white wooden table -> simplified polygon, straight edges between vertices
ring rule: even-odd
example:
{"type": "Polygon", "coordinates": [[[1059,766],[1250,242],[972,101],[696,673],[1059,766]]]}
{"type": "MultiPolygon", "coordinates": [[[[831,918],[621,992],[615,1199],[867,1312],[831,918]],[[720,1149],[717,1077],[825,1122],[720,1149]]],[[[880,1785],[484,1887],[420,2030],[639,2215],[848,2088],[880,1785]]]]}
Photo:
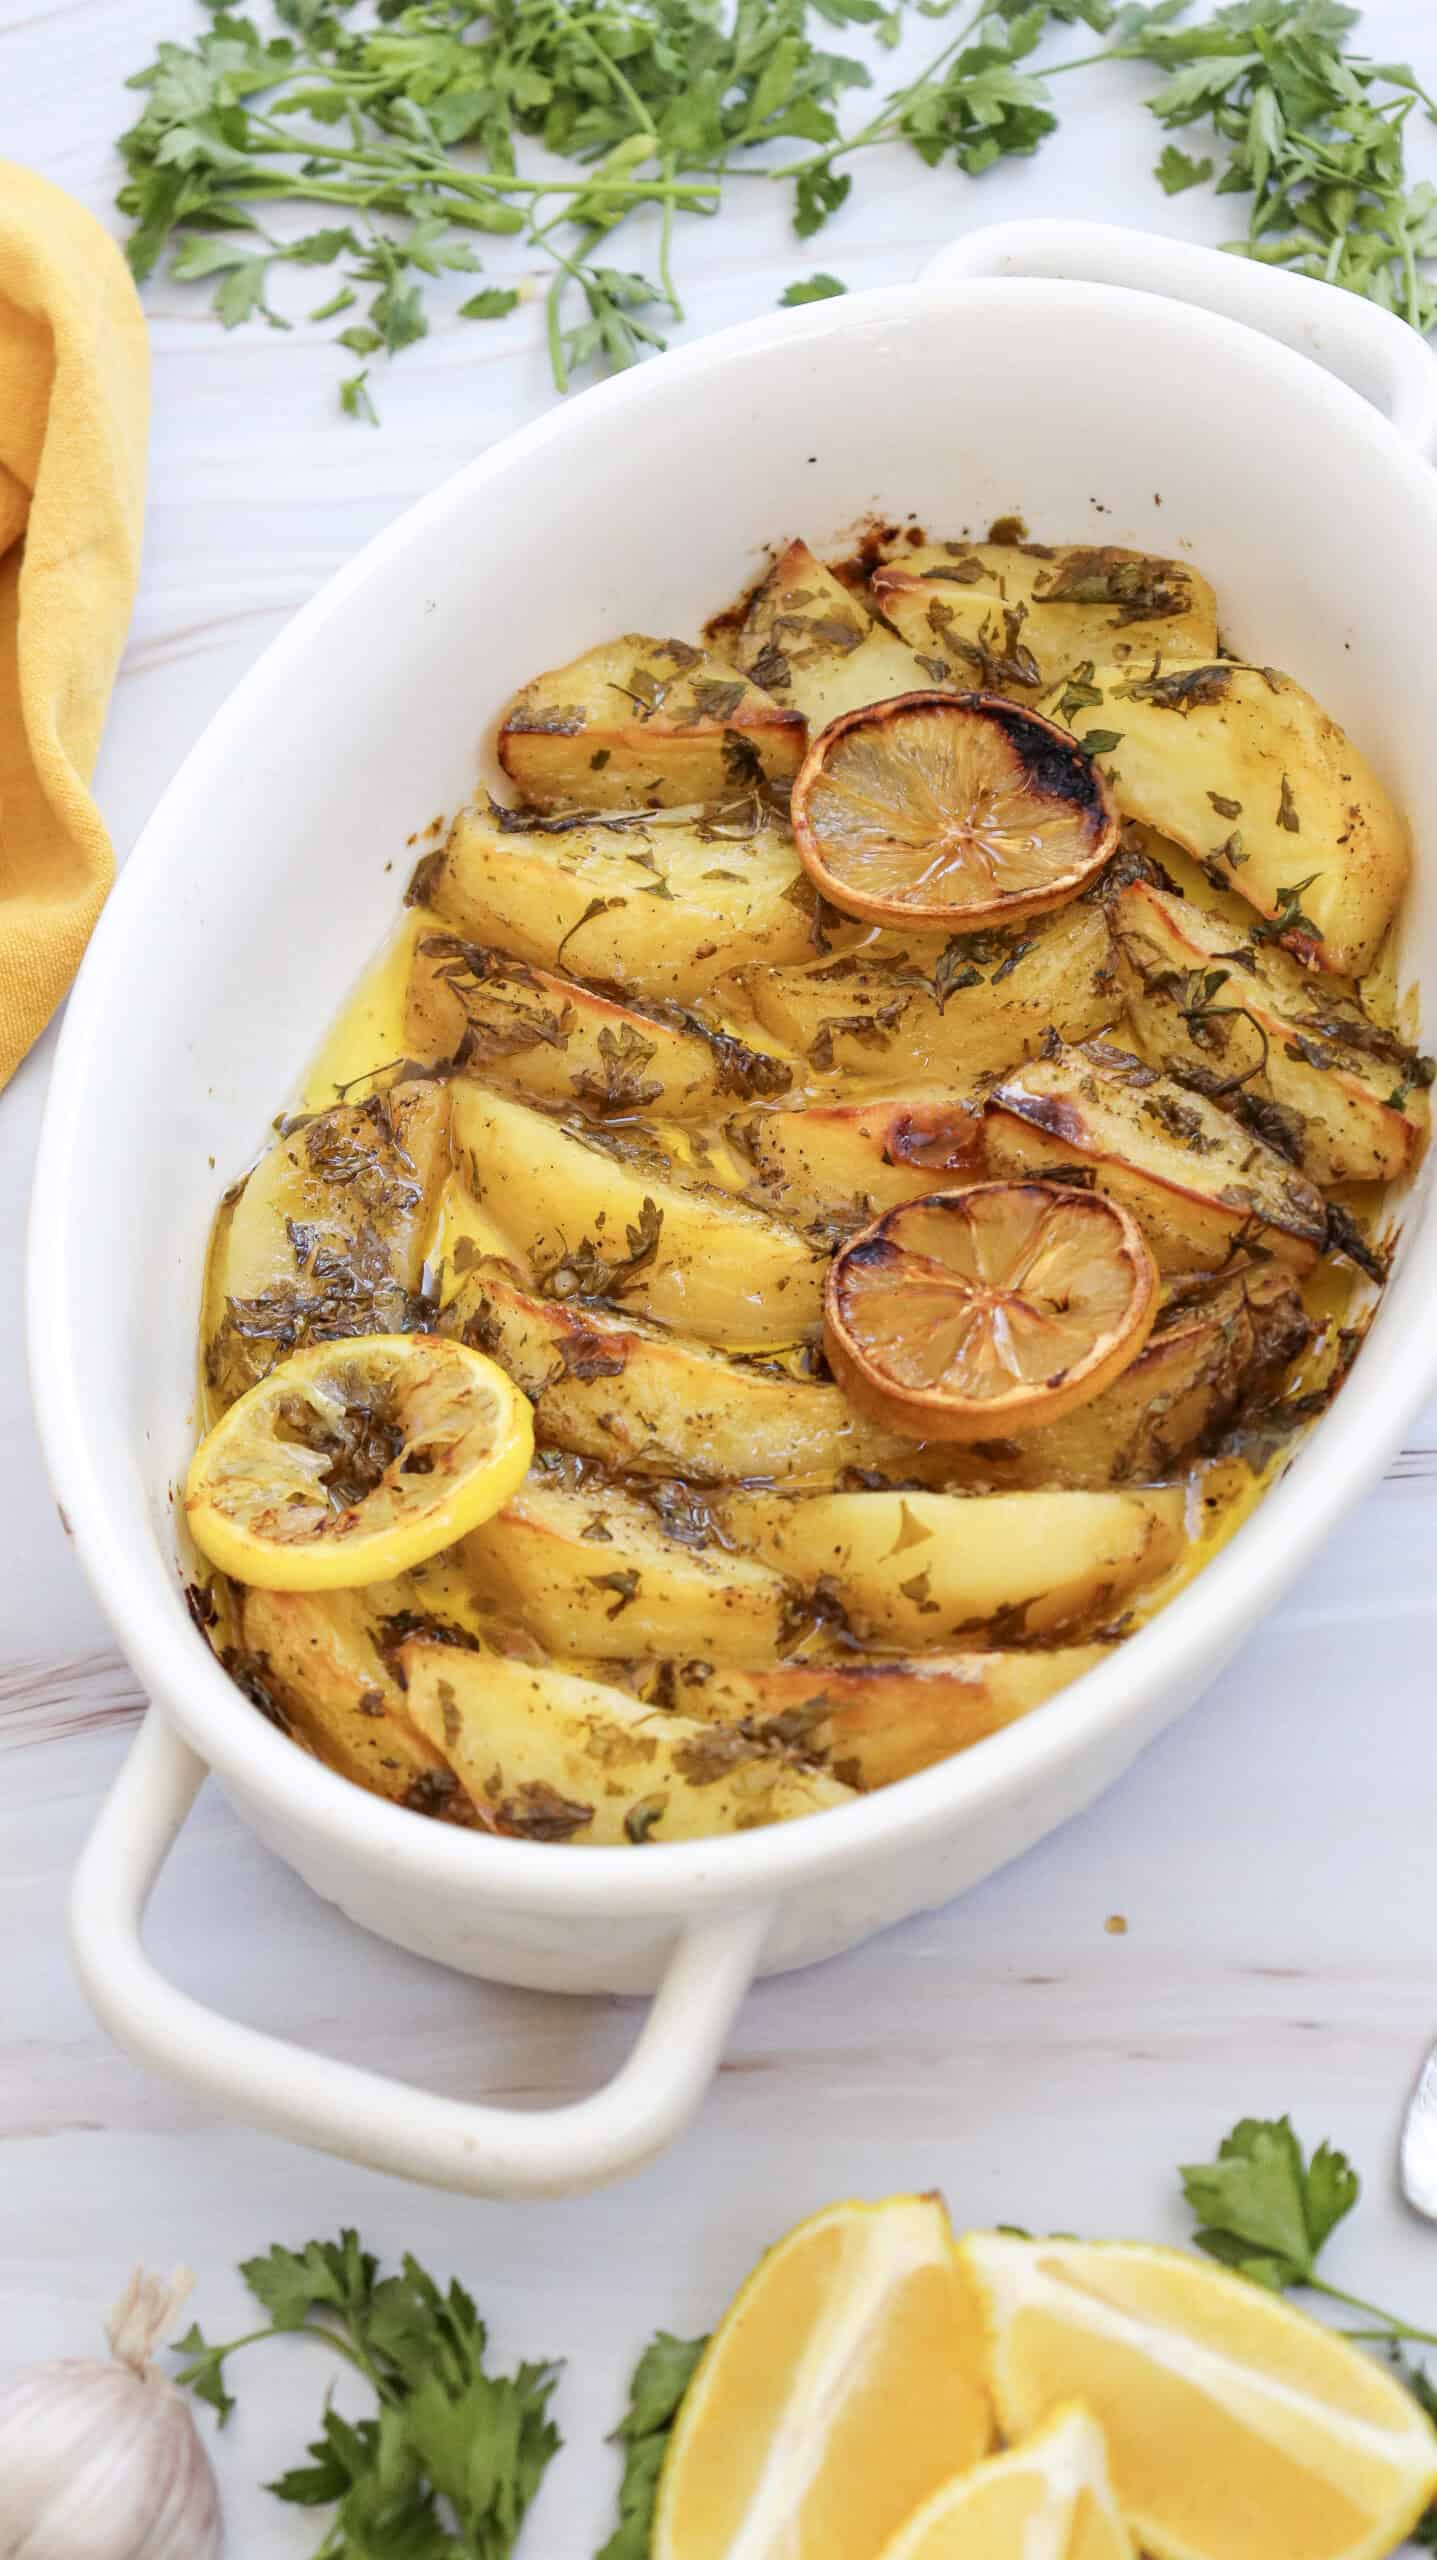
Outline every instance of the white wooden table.
{"type": "MultiPolygon", "coordinates": [[[[941,2184],[959,2218],[1179,2237],[1184,2227],[1173,2164],[1205,2153],[1238,2113],[1291,2111],[1304,2134],[1345,2143],[1368,2183],[1359,2219],[1333,2247],[1338,2280],[1437,2320],[1437,2235],[1406,2216],[1392,2190],[1393,2140],[1410,2077],[1437,2019],[1434,1913],[1437,1408],[1380,1489],[1201,1706],[1094,1811],[960,1905],[752,1998],[698,2128],[635,2184],[556,2207],[471,2205],[328,2162],[215,2119],[109,2047],[72,1982],[62,1935],[66,1878],[142,1703],[71,1558],[39,1466],[23,1374],[19,1317],[23,1208],[52,1042],[44,1041],[0,1103],[0,2084],[0,2368],[97,2345],[99,2317],[136,2257],[199,2269],[198,2314],[211,2336],[244,2327],[236,2259],[355,2222],[370,2246],[462,2274],[491,2318],[498,2353],[568,2356],[557,2408],[569,2448],[551,2473],[524,2546],[527,2560],[583,2560],[600,2539],[615,2469],[600,2440],[619,2414],[629,2362],[654,2326],[705,2326],[771,2235],[836,2194],[941,2184]]],[[[382,432],[340,419],[325,331],[221,333],[193,289],[158,283],[148,295],[157,368],[146,574],[98,782],[122,855],[178,761],[247,666],[321,580],[405,504],[552,398],[536,311],[501,326],[445,325],[382,379],[382,432]]],[[[263,1853],[209,1788],[157,1899],[152,1939],[174,1974],[232,2013],[454,2094],[553,2103],[604,2074],[634,2028],[624,2004],[551,2000],[464,1982],[359,1935],[263,1853]]],[[[1070,80],[1064,128],[1039,157],[972,183],[898,153],[869,154],[849,209],[812,245],[793,243],[781,191],[739,187],[734,215],[682,241],[692,331],[769,308],[788,279],[826,266],[854,285],[907,276],[953,232],[1020,212],[1080,213],[1220,239],[1227,215],[1203,190],[1168,203],[1148,175],[1159,137],[1139,109],[1142,75],[1120,68],[1070,80]]],[[[0,8],[0,150],[32,162],[108,218],[129,74],[161,35],[199,22],[186,0],[4,0],[0,8]]],[[[221,2454],[233,2553],[264,2560],[313,2549],[315,2528],[254,2485],[295,2457],[328,2375],[308,2348],[256,2350],[221,2454]]],[[[1370,0],[1370,49],[1437,66],[1428,0],[1370,0]]]]}

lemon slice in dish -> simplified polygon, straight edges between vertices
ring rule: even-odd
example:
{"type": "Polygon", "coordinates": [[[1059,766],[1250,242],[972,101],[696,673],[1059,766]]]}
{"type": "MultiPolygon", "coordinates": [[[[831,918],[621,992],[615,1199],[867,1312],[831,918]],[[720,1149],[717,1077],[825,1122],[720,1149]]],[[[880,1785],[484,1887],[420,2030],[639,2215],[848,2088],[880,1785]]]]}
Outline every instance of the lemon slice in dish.
{"type": "Polygon", "coordinates": [[[417,1333],[340,1339],[302,1350],[242,1395],[198,1446],[188,1472],[183,1504],[191,1535],[209,1560],[238,1581],[278,1590],[353,1588],[400,1574],[449,1546],[502,1508],[532,1459],[532,1413],[527,1399],[494,1362],[455,1340],[417,1333]]]}
{"type": "Polygon", "coordinates": [[[1409,2393],[1373,2359],[1251,2282],[1182,2252],[1137,2244],[1034,2241],[989,2232],[967,2236],[956,2251],[983,2307],[998,2420],[1007,2436],[1020,2438],[1076,2394],[1102,2427],[1116,2499],[1140,2548],[1154,2560],[1337,2560],[1376,2560],[1398,2547],[1437,2489],[1437,2435],[1409,2393]]]}
{"type": "Polygon", "coordinates": [[[882,2551],[881,2560],[1036,2560],[1138,2560],[1113,2494],[1102,2431],[1086,2410],[1076,2404],[1060,2410],[1017,2448],[984,2461],[955,2477],[917,2512],[882,2551]]]}
{"type": "Polygon", "coordinates": [[[936,2197],[896,2196],[877,2204],[842,2203],[803,2222],[760,2262],[714,2334],[684,2398],[662,2474],[654,2522],[652,2560],[875,2560],[896,2527],[958,2468],[979,2460],[992,2438],[988,2403],[979,2377],[975,2309],[956,2268],[946,2211],[936,2197]]]}
{"type": "Polygon", "coordinates": [[[913,692],[849,712],[827,726],[810,747],[793,789],[791,807],[795,844],[805,868],[829,903],[855,916],[953,933],[992,927],[1012,918],[1038,915],[1071,899],[1109,858],[1117,842],[1118,817],[1106,780],[1071,734],[1024,707],[998,697],[935,692],[913,692]]]}
{"type": "Polygon", "coordinates": [[[825,1347],[830,1365],[855,1402],[892,1429],[918,1439],[946,1441],[996,1439],[1041,1427],[1095,1397],[1137,1357],[1151,1332],[1158,1301],[1158,1273],[1152,1253],[1131,1213],[1104,1195],[1038,1182],[995,1182],[930,1195],[891,1210],[843,1246],[830,1267],[825,1290],[825,1347]]]}

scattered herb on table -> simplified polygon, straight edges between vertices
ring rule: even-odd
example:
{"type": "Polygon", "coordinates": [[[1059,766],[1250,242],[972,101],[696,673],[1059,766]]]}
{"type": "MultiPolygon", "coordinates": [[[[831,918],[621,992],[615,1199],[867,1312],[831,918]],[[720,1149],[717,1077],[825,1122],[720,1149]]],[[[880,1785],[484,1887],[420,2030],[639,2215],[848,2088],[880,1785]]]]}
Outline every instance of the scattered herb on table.
{"type": "Polygon", "coordinates": [[[618,2495],[618,2522],[596,2560],[648,2560],[659,2477],[675,2418],[708,2339],[682,2340],[660,2330],[642,2354],[631,2378],[629,2406],[612,2439],[623,2447],[624,2468],[618,2495]]]}
{"type": "Polygon", "coordinates": [[[336,2242],[310,2241],[298,2252],[277,2246],[239,2270],[266,2317],[265,2325],[226,2343],[211,2343],[195,2325],[177,2345],[187,2362],[177,2378],[215,2409],[222,2425],[235,2404],[228,2384],[227,2361],[243,2348],[277,2335],[300,2334],[319,2340],[369,2382],[378,2414],[351,2424],[326,2405],[307,2463],[268,2485],[286,2503],[336,2510],[314,2560],[494,2560],[509,2560],[533,2497],[562,2439],[546,2412],[558,2366],[522,2364],[512,2376],[485,2370],[486,2330],[469,2296],[456,2281],[443,2293],[409,2254],[398,2275],[381,2276],[377,2261],[347,2229],[336,2242]]]}
{"type": "MultiPolygon", "coordinates": [[[[1182,27],[1192,1],[1023,0],[915,0],[923,17],[962,19],[916,75],[888,89],[873,113],[846,130],[839,111],[849,92],[874,86],[871,63],[831,47],[831,29],[867,29],[880,51],[900,34],[904,0],[456,0],[382,0],[362,15],[349,0],[275,0],[270,32],[205,0],[209,23],[189,45],[166,40],[132,82],[144,104],[120,142],[131,265],[144,279],[168,251],[175,278],[209,281],[220,321],[289,327],[271,292],[283,269],[340,271],[317,290],[310,320],[343,319],[337,341],[359,364],[339,389],[346,414],[373,421],[372,366],[426,335],[430,284],[481,269],[475,238],[509,234],[527,261],[519,281],[478,287],[456,305],[459,318],[489,322],[543,289],[551,365],[560,390],[581,370],[622,368],[662,343],[665,317],[683,317],[670,255],[676,218],[718,214],[732,181],[753,175],[791,186],[794,231],[810,239],[850,197],[854,155],[892,143],[976,177],[1001,158],[1033,154],[1058,125],[1056,81],[1105,58],[1147,63],[1166,77],[1147,104],[1168,132],[1199,125],[1221,153],[1218,191],[1249,197],[1247,234],[1229,247],[1366,294],[1425,332],[1437,325],[1437,289],[1421,270],[1437,253],[1437,189],[1405,184],[1404,128],[1412,112],[1437,113],[1416,72],[1350,50],[1357,13],[1330,0],[1241,0],[1182,27]],[[657,231],[647,268],[609,263],[609,237],[636,213],[657,231]],[[1081,23],[1099,46],[1035,67],[1044,40],[1081,23]],[[312,222],[297,238],[267,227],[271,205],[312,222]]],[[[1208,181],[1217,164],[1167,143],[1154,173],[1170,195],[1208,181]]],[[[838,288],[823,274],[788,289],[788,304],[838,288]]]]}

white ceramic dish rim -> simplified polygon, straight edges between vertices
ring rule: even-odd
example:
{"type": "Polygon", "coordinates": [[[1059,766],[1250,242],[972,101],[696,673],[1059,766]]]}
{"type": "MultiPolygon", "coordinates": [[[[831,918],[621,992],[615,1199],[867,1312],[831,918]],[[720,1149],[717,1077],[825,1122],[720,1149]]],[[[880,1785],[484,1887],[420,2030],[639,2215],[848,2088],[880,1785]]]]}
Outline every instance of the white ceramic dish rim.
{"type": "MultiPolygon", "coordinates": [[[[36,1406],[49,1471],[88,1578],[145,1686],[160,1695],[213,1770],[268,1789],[302,1822],[327,1826],[385,1862],[464,1884],[479,1867],[530,1910],[596,1907],[642,1913],[761,1895],[840,1868],[900,1835],[941,1827],[953,1815],[1120,1725],[1159,1680],[1179,1682],[1206,1646],[1200,1631],[1216,1610],[1242,1621],[1297,1572],[1396,1451],[1404,1426],[1437,1379],[1437,1346],[1410,1354],[1401,1372],[1370,1344],[1357,1377],[1318,1427],[1328,1464],[1298,1487],[1279,1483],[1244,1530],[1158,1618],[1040,1711],[932,1769],[850,1807],[736,1837],[631,1851],[500,1841],[431,1823],[365,1793],[295,1748],[262,1719],[236,1720],[231,1682],[185,1621],[178,1590],[135,1589],[114,1524],[104,1453],[95,1448],[75,1392],[63,1331],[42,1276],[68,1225],[66,1139],[101,1069],[106,1020],[131,971],[144,908],[184,849],[171,815],[251,723],[267,692],[290,682],[376,567],[404,549],[418,529],[469,510],[487,480],[549,442],[568,443],[594,405],[643,403],[641,373],[601,384],[571,409],[550,412],[467,467],[390,525],[294,617],[236,689],[185,760],[124,868],[69,1004],[46,1116],[32,1213],[29,1330],[36,1406]]],[[[928,300],[953,270],[951,252],[920,282],[740,325],[663,360],[696,376],[715,373],[794,330],[829,336],[854,308],[928,300]]],[[[1415,507],[1437,503],[1422,451],[1373,420],[1391,468],[1407,475],[1415,507]]],[[[1011,225],[958,244],[960,253],[1059,233],[1069,255],[1076,234],[1104,226],[1011,225]]],[[[1410,347],[1428,373],[1421,435],[1437,430],[1437,363],[1414,338],[1410,347]]],[[[1309,397],[1360,405],[1357,393],[1308,366],[1309,397]]],[[[1417,425],[1418,374],[1411,367],[1401,389],[1409,436],[1417,425]]],[[[1218,355],[1232,322],[1193,313],[1218,355]]],[[[1160,272],[1185,264],[1179,244],[1152,242],[1160,272]]],[[[1269,360],[1282,373],[1302,360],[1273,344],[1269,360]]],[[[988,262],[965,292],[1012,289],[986,282],[988,262]]],[[[1353,306],[1361,322],[1386,316],[1353,306]]]]}
{"type": "MultiPolygon", "coordinates": [[[[647,374],[608,384],[495,448],[399,520],[322,591],[266,653],[195,747],[146,828],[93,943],[61,1038],[36,1177],[29,1283],[30,1349],[42,1446],[82,1564],[138,1674],[157,1700],[83,1856],[71,1903],[75,1958],[95,2007],[123,2043],[251,2120],[379,2166],[483,2194],[555,2194],[635,2166],[681,2126],[701,2097],[776,1916],[792,1894],[973,1830],[975,1817],[1012,1808],[1085,1759],[1110,1770],[1154,1724],[1154,1701],[1195,1696],[1222,1648],[1262,1614],[1384,1466],[1437,1375],[1437,1348],[1412,1325],[1378,1328],[1348,1389],[1313,1435],[1325,1461],[1284,1482],[1201,1579],[1105,1664],[1033,1715],[947,1762],[851,1808],[740,1837],[630,1851],[501,1842],[448,1830],[370,1796],[298,1751],[258,1716],[236,1712],[236,1691],[184,1616],[174,1569],[147,1553],[136,1575],[131,1454],[126,1435],[92,1428],[49,1272],[81,1247],[71,1149],[104,1067],[106,1032],[143,976],[145,911],[204,818],[204,790],[273,696],[291,684],[374,575],[480,500],[488,483],[583,434],[585,421],[644,402],[647,374]],[[147,1894],[208,1768],[260,1822],[353,1879],[439,1896],[455,1912],[643,1924],[672,1949],[642,2035],[619,2074],[591,2098],[533,2113],[458,2103],[326,2059],[220,2017],[167,1982],[145,1955],[139,1932],[147,1894]]],[[[1250,385],[1360,429],[1366,457],[1437,530],[1437,496],[1423,458],[1437,448],[1437,359],[1397,320],[1326,288],[1180,244],[1097,225],[1037,222],[971,234],[937,259],[919,283],[752,322],[664,360],[666,381],[704,382],[794,339],[828,340],[873,317],[927,318],[1019,292],[1028,320],[1115,307],[1146,293],[1186,306],[1191,362],[1220,369],[1241,352],[1250,385]]],[[[1437,1221],[1431,1200],[1402,1257],[1404,1294],[1418,1264],[1437,1279],[1437,1221]]]]}

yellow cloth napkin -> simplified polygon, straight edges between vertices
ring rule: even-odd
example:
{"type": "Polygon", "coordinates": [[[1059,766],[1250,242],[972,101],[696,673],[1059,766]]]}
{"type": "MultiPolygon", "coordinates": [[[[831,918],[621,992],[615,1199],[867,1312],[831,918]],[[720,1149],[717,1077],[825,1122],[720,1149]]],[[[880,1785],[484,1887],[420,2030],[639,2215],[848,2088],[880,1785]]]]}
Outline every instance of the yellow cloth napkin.
{"type": "Polygon", "coordinates": [[[115,871],[109,839],[87,789],[134,596],[140,553],[149,384],[148,347],[139,302],[122,255],[96,221],[66,194],[32,173],[0,160],[0,1086],[47,1023],[73,977],[115,871]]]}

